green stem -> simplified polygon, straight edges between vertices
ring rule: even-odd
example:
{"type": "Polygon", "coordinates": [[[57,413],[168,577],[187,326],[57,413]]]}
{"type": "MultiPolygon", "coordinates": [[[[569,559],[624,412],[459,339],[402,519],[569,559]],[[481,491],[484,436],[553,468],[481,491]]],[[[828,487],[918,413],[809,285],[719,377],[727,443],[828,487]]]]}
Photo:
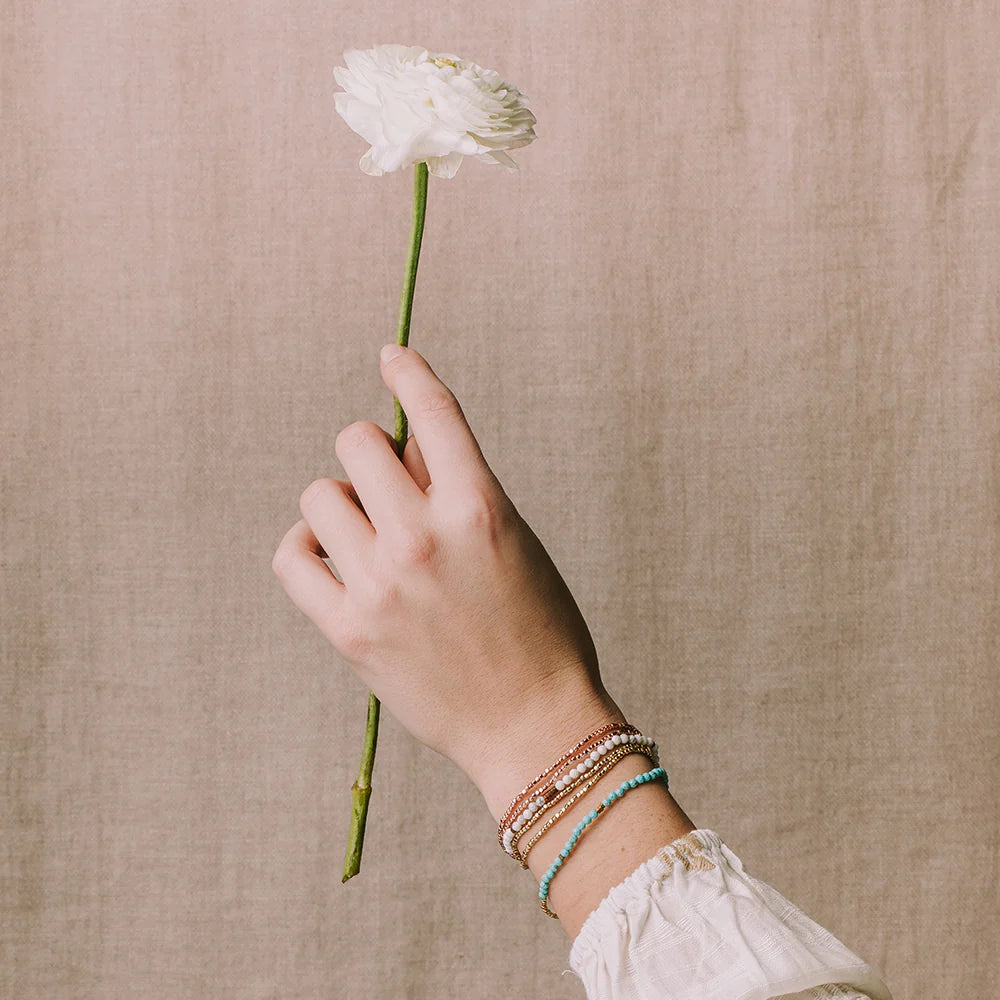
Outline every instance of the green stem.
{"type": "MultiPolygon", "coordinates": [[[[380,709],[380,702],[373,693],[369,692],[367,720],[361,762],[358,777],[352,787],[352,814],[342,883],[359,873],[371,786],[371,780],[376,750],[380,709]]],[[[414,292],[425,218],[428,177],[427,162],[415,163],[413,208],[410,241],[400,302],[399,319],[396,342],[407,347],[414,292]]],[[[406,415],[398,399],[394,396],[394,441],[398,458],[402,459],[408,432],[406,415]]]]}

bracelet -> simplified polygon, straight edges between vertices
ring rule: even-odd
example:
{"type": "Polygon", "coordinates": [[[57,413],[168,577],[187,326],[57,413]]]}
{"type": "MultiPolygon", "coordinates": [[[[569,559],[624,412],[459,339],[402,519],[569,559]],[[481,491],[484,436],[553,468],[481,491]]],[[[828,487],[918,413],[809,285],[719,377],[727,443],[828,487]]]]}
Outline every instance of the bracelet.
{"type": "Polygon", "coordinates": [[[599,766],[585,776],[586,784],[579,788],[579,781],[568,787],[553,800],[553,804],[570,792],[578,789],[559,811],[552,815],[527,843],[522,851],[517,844],[524,831],[516,835],[511,844],[513,855],[520,863],[522,868],[527,869],[527,856],[534,844],[593,787],[597,784],[599,780],[615,766],[619,760],[633,753],[642,753],[651,759],[654,767],[659,765],[659,759],[655,744],[650,748],[638,745],[627,744],[616,748],[605,756],[599,766]]]}
{"type": "Polygon", "coordinates": [[[554,860],[540,882],[538,896],[541,908],[549,917],[558,918],[557,914],[548,909],[547,900],[551,881],[575,847],[584,829],[595,820],[608,808],[630,790],[641,784],[663,777],[665,784],[669,788],[667,772],[661,767],[657,767],[624,782],[604,799],[599,806],[589,812],[577,825],[563,849],[554,860]]]}
{"type": "Polygon", "coordinates": [[[613,734],[639,734],[639,729],[627,723],[612,723],[604,726],[589,735],[582,740],[555,763],[537,776],[516,796],[505,811],[500,821],[498,829],[498,841],[503,848],[503,832],[505,827],[509,826],[514,815],[522,811],[524,806],[523,801],[531,790],[555,771],[561,768],[590,743],[599,737],[605,739],[613,734]]]}
{"type": "Polygon", "coordinates": [[[558,769],[538,797],[532,801],[524,812],[516,816],[510,826],[503,830],[502,846],[511,857],[515,857],[513,846],[519,835],[555,803],[562,799],[597,769],[604,770],[600,763],[602,758],[627,746],[631,749],[651,750],[650,757],[656,756],[655,742],[639,733],[617,734],[598,744],[589,752],[585,751],[581,762],[564,773],[558,769]]]}
{"type": "Polygon", "coordinates": [[[560,775],[561,767],[550,768],[556,775],[508,826],[502,824],[498,833],[502,847],[507,854],[519,861],[513,848],[520,834],[554,803],[565,797],[566,793],[579,785],[597,766],[601,758],[625,746],[646,752],[658,764],[656,745],[652,739],[636,731],[611,736],[584,753],[581,763],[560,775]]]}
{"type": "Polygon", "coordinates": [[[555,775],[540,787],[530,793],[532,797],[522,812],[518,812],[525,796],[520,796],[507,811],[497,831],[497,836],[504,851],[513,857],[511,846],[518,833],[528,826],[555,801],[563,797],[560,793],[578,784],[605,754],[623,744],[632,744],[655,749],[656,745],[650,737],[644,736],[633,726],[626,726],[629,732],[609,734],[605,732],[603,741],[587,745],[586,739],[541,775],[555,775]],[[563,774],[561,770],[570,763],[569,758],[575,753],[579,754],[580,762],[563,774]]]}

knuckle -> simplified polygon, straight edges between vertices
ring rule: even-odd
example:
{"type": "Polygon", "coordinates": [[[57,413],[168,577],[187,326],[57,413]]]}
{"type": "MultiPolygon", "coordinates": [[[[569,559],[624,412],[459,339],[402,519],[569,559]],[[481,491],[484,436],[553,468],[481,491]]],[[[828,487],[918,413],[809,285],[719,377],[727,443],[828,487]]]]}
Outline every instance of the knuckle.
{"type": "Polygon", "coordinates": [[[411,530],[402,534],[396,545],[398,556],[408,564],[423,565],[432,561],[437,551],[437,542],[434,536],[430,531],[422,530],[411,530]]]}
{"type": "Polygon", "coordinates": [[[464,530],[496,532],[506,520],[506,509],[500,497],[487,489],[479,488],[470,492],[462,503],[456,506],[455,517],[464,530]]]}
{"type": "Polygon", "coordinates": [[[391,608],[397,605],[401,594],[400,585],[391,579],[386,581],[374,583],[368,595],[368,607],[377,615],[382,614],[391,608]]]}
{"type": "Polygon", "coordinates": [[[384,433],[373,421],[356,421],[341,430],[338,434],[335,443],[335,448],[346,446],[353,448],[361,448],[376,440],[384,433]]]}
{"type": "Polygon", "coordinates": [[[336,637],[336,644],[339,650],[352,662],[363,662],[370,657],[374,649],[374,642],[357,617],[349,617],[330,624],[330,628],[336,637]]]}
{"type": "Polygon", "coordinates": [[[304,513],[307,508],[311,508],[317,502],[332,495],[333,491],[337,489],[335,482],[330,478],[320,478],[309,484],[300,496],[300,510],[304,513]]]}
{"type": "Polygon", "coordinates": [[[422,413],[432,418],[443,416],[452,416],[459,412],[459,404],[453,393],[445,385],[426,392],[418,399],[417,406],[422,413]]]}

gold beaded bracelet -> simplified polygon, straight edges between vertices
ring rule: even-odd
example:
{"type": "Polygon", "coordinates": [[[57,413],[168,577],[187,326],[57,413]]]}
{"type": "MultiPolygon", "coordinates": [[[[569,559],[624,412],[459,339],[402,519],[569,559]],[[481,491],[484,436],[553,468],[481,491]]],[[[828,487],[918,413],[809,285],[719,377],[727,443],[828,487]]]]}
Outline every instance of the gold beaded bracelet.
{"type": "Polygon", "coordinates": [[[621,747],[626,746],[655,750],[655,743],[637,732],[617,735],[598,743],[592,748],[583,752],[580,765],[559,776],[560,768],[544,790],[544,794],[534,799],[531,805],[502,831],[501,845],[507,854],[526,867],[512,847],[533,824],[555,803],[561,800],[595,773],[594,767],[601,762],[596,773],[605,773],[606,769],[601,757],[614,752],[619,760],[621,747]],[[615,743],[611,748],[607,746],[608,741],[615,743]],[[572,774],[573,769],[579,773],[572,774]]]}
{"type": "Polygon", "coordinates": [[[500,822],[501,827],[507,825],[512,817],[517,813],[530,792],[553,772],[564,766],[570,758],[591,743],[599,738],[603,741],[614,733],[638,732],[637,728],[627,723],[612,723],[604,726],[589,735],[564,754],[562,758],[537,776],[516,796],[505,811],[500,822]]]}
{"type": "Polygon", "coordinates": [[[504,831],[529,798],[533,798],[538,786],[554,772],[558,772],[576,755],[581,756],[584,749],[588,754],[592,748],[589,744],[595,745],[599,737],[602,743],[612,735],[639,735],[639,730],[628,723],[612,723],[600,728],[583,739],[554,764],[538,775],[515,797],[501,818],[498,828],[498,841],[502,849],[504,831]]]}
{"type": "MultiPolygon", "coordinates": [[[[573,778],[565,782],[562,789],[556,788],[554,784],[546,790],[542,803],[528,819],[522,818],[519,830],[512,830],[508,854],[520,863],[522,868],[527,867],[517,849],[517,844],[549,809],[569,795],[583,783],[596,776],[603,774],[608,769],[604,766],[610,757],[614,762],[624,756],[621,752],[626,745],[624,744],[605,754],[600,763],[588,770],[582,771],[573,778]]],[[[580,760],[589,760],[589,754],[585,754],[580,760]]],[[[564,766],[569,767],[576,761],[569,761],[564,766]]],[[[634,748],[632,744],[627,745],[634,748]]]]}
{"type": "Polygon", "coordinates": [[[559,811],[549,817],[544,824],[527,843],[523,851],[517,849],[521,831],[512,844],[523,869],[528,867],[526,859],[529,852],[536,842],[591,789],[622,759],[633,753],[645,752],[648,756],[651,748],[628,744],[617,748],[606,755],[599,766],[563,790],[561,797],[575,791],[571,798],[567,800],[559,811]],[[587,782],[582,787],[580,782],[587,782]]]}
{"type": "MultiPolygon", "coordinates": [[[[610,751],[606,746],[606,740],[584,748],[578,758],[563,763],[522,813],[515,815],[512,822],[502,828],[501,848],[515,860],[519,860],[512,846],[553,804],[563,799],[575,788],[595,773],[594,769],[610,751]]],[[[610,750],[618,751],[622,746],[642,746],[645,739],[641,733],[628,733],[612,737],[616,742],[610,750]]]]}
{"type": "MultiPolygon", "coordinates": [[[[658,753],[651,747],[640,744],[624,744],[608,752],[599,765],[589,772],[583,775],[573,784],[564,788],[551,804],[555,803],[571,792],[576,792],[563,806],[560,810],[550,817],[528,842],[523,851],[519,851],[517,846],[522,834],[526,832],[526,827],[516,834],[511,844],[515,859],[519,861],[522,868],[528,869],[527,856],[536,842],[591,789],[623,758],[634,753],[643,754],[653,761],[654,766],[658,766],[658,753]],[[583,787],[579,787],[581,782],[587,782],[583,787]]],[[[535,815],[540,816],[544,809],[535,815]]]]}

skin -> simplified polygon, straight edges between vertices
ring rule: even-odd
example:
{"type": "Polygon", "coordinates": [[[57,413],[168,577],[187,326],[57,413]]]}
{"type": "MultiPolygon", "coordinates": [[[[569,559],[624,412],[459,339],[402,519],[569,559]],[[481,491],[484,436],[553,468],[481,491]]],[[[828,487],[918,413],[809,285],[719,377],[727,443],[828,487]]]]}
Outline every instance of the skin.
{"type": "MultiPolygon", "coordinates": [[[[300,497],[301,519],[288,530],[274,555],[272,568],[291,599],[314,623],[387,710],[419,741],[451,760],[476,784],[496,822],[523,787],[587,734],[625,716],[602,684],[594,642],[577,604],[544,547],[516,509],[485,460],[456,397],[418,352],[408,347],[394,360],[380,359],[382,379],[404,407],[412,433],[399,460],[391,435],[371,421],[357,421],[339,432],[334,449],[350,480],[318,479],[300,497]]],[[[662,783],[649,783],[631,790],[589,826],[551,884],[549,902],[571,939],[609,891],[664,845],[695,828],[662,783]]],[[[537,883],[565,843],[576,823],[622,782],[654,766],[645,756],[633,753],[622,760],[536,843],[527,858],[537,883]]],[[[665,733],[651,732],[666,760],[665,733]]]]}

